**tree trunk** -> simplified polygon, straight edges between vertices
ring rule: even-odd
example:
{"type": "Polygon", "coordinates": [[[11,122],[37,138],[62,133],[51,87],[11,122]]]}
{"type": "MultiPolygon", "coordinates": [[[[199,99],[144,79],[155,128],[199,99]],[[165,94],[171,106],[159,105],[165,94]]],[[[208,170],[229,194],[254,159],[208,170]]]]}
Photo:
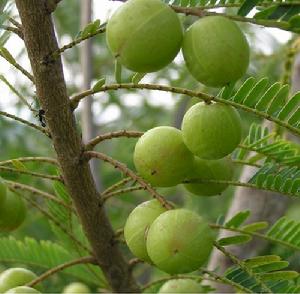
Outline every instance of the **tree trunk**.
{"type": "MultiPolygon", "coordinates": [[[[289,198],[276,193],[269,192],[250,189],[242,187],[238,187],[236,192],[226,218],[229,219],[241,210],[251,210],[251,216],[247,222],[268,221],[271,225],[284,214],[290,202],[289,198]]],[[[230,246],[230,252],[231,252],[241,259],[256,256],[265,247],[266,242],[261,239],[255,239],[243,246],[230,246]]],[[[218,269],[219,273],[223,273],[228,267],[232,265],[231,261],[216,249],[212,253],[208,267],[212,270],[218,269]]],[[[292,86],[291,92],[296,92],[300,90],[300,54],[296,58],[291,82],[292,86]]],[[[254,174],[256,169],[252,167],[245,167],[241,176],[241,182],[247,182],[254,174]]],[[[218,284],[214,284],[214,286],[218,292],[232,292],[232,288],[230,286],[218,284]]],[[[220,233],[219,237],[224,237],[232,235],[231,232],[223,230],[220,233]]],[[[296,141],[297,139],[288,133],[286,136],[288,140],[296,141]]],[[[264,124],[271,128],[271,124],[268,122],[264,124]]]]}
{"type": "Polygon", "coordinates": [[[51,16],[48,11],[45,0],[16,0],[17,7],[22,23],[25,43],[35,79],[37,96],[42,107],[45,111],[46,122],[52,137],[52,142],[54,146],[66,186],[73,200],[85,232],[89,240],[96,259],[113,290],[119,292],[140,292],[132,276],[130,268],[121,253],[116,243],[112,242],[115,234],[99,200],[99,196],[94,183],[88,163],[81,160],[82,150],[82,143],[70,105],[63,73],[61,58],[47,63],[42,62],[47,54],[58,49],[58,47],[51,16]]]}
{"type": "MultiPolygon", "coordinates": [[[[93,71],[92,62],[92,40],[88,39],[81,45],[80,56],[81,65],[82,73],[82,92],[91,88],[92,76],[93,71]]],[[[92,108],[93,100],[91,96],[86,97],[82,103],[81,121],[82,129],[82,133],[83,142],[86,143],[96,135],[95,125],[94,125],[92,108]]],[[[91,22],[92,18],[92,0],[86,0],[81,2],[81,27],[84,28],[87,24],[91,22]]],[[[98,191],[101,191],[102,187],[101,179],[99,173],[99,161],[92,159],[90,162],[91,171],[98,191]]]]}

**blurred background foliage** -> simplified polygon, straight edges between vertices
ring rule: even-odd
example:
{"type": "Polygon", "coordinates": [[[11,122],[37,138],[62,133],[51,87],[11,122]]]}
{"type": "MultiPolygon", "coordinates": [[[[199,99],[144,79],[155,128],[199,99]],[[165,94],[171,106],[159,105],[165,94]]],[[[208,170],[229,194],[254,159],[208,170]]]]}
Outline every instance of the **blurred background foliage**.
{"type": "MultiPolygon", "coordinates": [[[[138,91],[119,91],[98,94],[94,96],[93,110],[98,134],[124,129],[145,131],[156,126],[167,125],[179,127],[182,116],[187,108],[198,100],[176,95],[164,94],[160,92],[138,91]]],[[[242,27],[251,45],[251,64],[245,79],[249,76],[263,77],[267,76],[272,83],[280,80],[283,70],[284,59],[288,44],[280,43],[269,30],[243,23],[242,27]]],[[[0,117],[0,160],[29,156],[54,156],[54,152],[49,140],[38,133],[13,121],[0,117]]],[[[162,194],[177,204],[196,211],[201,215],[213,222],[221,215],[225,214],[234,192],[234,188],[229,188],[222,196],[218,196],[206,198],[193,196],[180,187],[159,189],[162,194]]],[[[216,90],[202,87],[189,75],[180,55],[173,63],[163,70],[146,76],[142,81],[154,83],[166,84],[200,90],[216,95],[216,90]]],[[[80,1],[62,1],[54,16],[59,42],[62,45],[73,39],[82,28],[80,28],[80,1]]],[[[127,216],[137,204],[150,198],[144,191],[137,191],[110,199],[107,205],[107,212],[115,229],[123,227],[127,216]]],[[[52,231],[48,221],[39,211],[29,205],[29,212],[25,223],[18,231],[9,234],[19,239],[29,236],[41,240],[54,240],[60,242],[56,234],[52,231]]],[[[107,47],[104,35],[98,35],[93,40],[93,77],[95,81],[105,76],[108,82],[114,82],[114,61],[107,47]]],[[[97,149],[125,163],[133,169],[132,156],[136,139],[121,138],[103,142],[97,149]]],[[[81,76],[79,58],[79,47],[64,52],[63,59],[68,85],[68,90],[70,94],[80,91],[81,76]]],[[[51,184],[48,180],[42,180],[28,176],[0,172],[4,178],[27,184],[50,192],[54,191],[51,184]]],[[[122,179],[122,175],[108,165],[101,163],[98,175],[104,184],[104,189],[122,179]]],[[[64,285],[74,280],[66,275],[57,275],[46,283],[46,289],[53,292],[61,291],[64,285]]],[[[300,270],[299,256],[280,248],[270,245],[263,254],[275,252],[292,261],[292,267],[296,270],[300,270]]],[[[138,267],[136,274],[142,282],[146,282],[153,278],[162,275],[157,270],[153,271],[148,265],[138,267]]],[[[16,79],[14,85],[27,97],[34,97],[34,90],[22,79],[16,79]]],[[[52,166],[37,164],[26,164],[26,168],[41,172],[55,174],[56,170],[52,166]]],[[[243,112],[244,132],[246,136],[250,123],[259,119],[243,112]]],[[[9,108],[22,115],[25,107],[18,101],[11,101],[9,108]]],[[[289,212],[294,219],[299,219],[299,203],[294,202],[289,212]]],[[[132,73],[123,69],[123,81],[130,81],[132,73]]],[[[185,28],[194,21],[194,17],[183,17],[185,28]]],[[[25,59],[25,50],[22,50],[16,58],[25,59]]],[[[37,123],[38,119],[31,115],[31,120],[37,123]]],[[[124,250],[129,258],[131,255],[123,245],[124,250]]],[[[240,167],[237,167],[236,176],[240,174],[240,167]]],[[[3,268],[13,265],[2,263],[3,268]]],[[[41,269],[33,267],[36,272],[40,273],[41,269]]],[[[0,94],[2,87],[7,87],[0,83],[0,94]]],[[[76,114],[79,123],[79,109],[76,114]]],[[[0,232],[0,237],[8,235],[0,232]]]]}

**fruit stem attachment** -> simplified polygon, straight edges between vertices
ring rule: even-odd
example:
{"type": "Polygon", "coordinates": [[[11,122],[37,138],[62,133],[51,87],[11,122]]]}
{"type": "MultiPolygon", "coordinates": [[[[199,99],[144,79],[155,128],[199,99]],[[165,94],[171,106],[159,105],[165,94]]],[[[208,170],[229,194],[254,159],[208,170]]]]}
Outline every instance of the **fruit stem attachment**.
{"type": "Polygon", "coordinates": [[[113,166],[117,169],[121,171],[124,175],[129,177],[133,179],[136,182],[145,190],[149,192],[149,193],[153,198],[158,200],[161,204],[161,205],[167,209],[173,209],[173,207],[170,203],[165,200],[163,196],[159,194],[159,193],[140,177],[137,175],[132,171],[124,164],[116,160],[105,154],[99,152],[91,151],[87,151],[83,153],[83,158],[87,160],[89,160],[92,158],[97,158],[103,161],[108,163],[113,166]]]}

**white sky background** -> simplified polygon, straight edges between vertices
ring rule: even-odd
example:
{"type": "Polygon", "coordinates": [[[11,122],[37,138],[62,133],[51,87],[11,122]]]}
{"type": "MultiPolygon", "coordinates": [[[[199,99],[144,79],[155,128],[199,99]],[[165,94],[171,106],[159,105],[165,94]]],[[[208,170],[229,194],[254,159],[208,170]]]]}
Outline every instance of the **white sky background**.
{"type": "MultiPolygon", "coordinates": [[[[17,98],[8,88],[5,84],[0,81],[0,109],[13,114],[16,114],[26,119],[31,115],[25,107],[19,114],[14,106],[17,98]]],[[[119,2],[105,0],[95,0],[94,3],[93,19],[100,19],[102,23],[106,21],[113,12],[118,6],[123,5],[119,2]]],[[[25,78],[4,60],[1,57],[0,62],[0,74],[2,74],[8,79],[10,83],[14,84],[16,80],[25,82],[23,83],[30,85],[25,78]]],[[[5,47],[11,52],[14,57],[18,56],[24,46],[23,42],[16,36],[12,35],[5,47]]],[[[288,32],[276,29],[265,28],[261,28],[260,32],[266,31],[273,35],[280,43],[286,43],[292,35],[288,32]]],[[[172,105],[172,97],[167,93],[160,93],[158,96],[151,93],[151,101],[156,104],[164,105],[172,105]]],[[[108,110],[101,114],[102,119],[101,120],[102,123],[116,119],[120,111],[116,106],[106,109],[108,110]]],[[[259,32],[256,40],[260,40],[254,45],[257,46],[266,54],[272,54],[272,49],[269,45],[264,42],[263,38],[259,38],[259,32]]],[[[30,69],[29,61],[24,57],[21,59],[17,59],[20,64],[27,69],[30,69]]],[[[130,96],[131,105],[138,104],[138,95],[134,94],[129,94],[130,96]]],[[[72,79],[72,74],[66,71],[66,80],[72,79]]],[[[95,109],[98,118],[102,109],[95,109]]],[[[65,38],[62,38],[62,43],[64,44],[70,41],[65,38]]],[[[76,82],[80,83],[80,79],[76,82]]],[[[179,55],[178,59],[181,59],[179,55]]]]}

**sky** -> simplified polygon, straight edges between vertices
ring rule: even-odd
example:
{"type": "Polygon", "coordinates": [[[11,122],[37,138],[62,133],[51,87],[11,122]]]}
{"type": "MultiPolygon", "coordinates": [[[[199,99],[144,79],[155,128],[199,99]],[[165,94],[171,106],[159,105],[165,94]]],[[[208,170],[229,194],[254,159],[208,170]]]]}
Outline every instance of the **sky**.
{"type": "MultiPolygon", "coordinates": [[[[21,116],[26,119],[28,119],[30,115],[27,109],[23,109],[18,114],[14,105],[17,98],[9,89],[6,85],[0,83],[0,91],[1,95],[0,104],[0,109],[21,116]]],[[[264,28],[260,28],[257,38],[258,42],[254,45],[261,49],[264,54],[272,54],[272,49],[264,40],[264,32],[268,32],[280,42],[283,43],[287,42],[292,35],[288,32],[276,29],[264,28]],[[260,32],[262,36],[259,36],[260,32]]],[[[122,3],[117,1],[101,0],[95,0],[93,3],[93,10],[94,12],[93,19],[100,19],[103,24],[109,17],[122,3]]],[[[0,59],[0,74],[3,74],[13,85],[16,80],[20,81],[24,81],[24,84],[28,84],[27,80],[3,59],[0,59]]],[[[12,35],[6,45],[7,49],[13,54],[16,58],[24,47],[22,41],[16,36],[12,35]]],[[[160,93],[159,98],[156,95],[151,97],[152,102],[158,104],[163,104],[172,105],[172,97],[167,93],[160,93]],[[165,98],[161,96],[165,94],[165,98]]],[[[119,110],[113,107],[101,116],[103,120],[112,120],[118,116],[119,110]]],[[[30,65],[28,59],[24,57],[17,61],[26,69],[30,69],[30,65]]],[[[133,105],[138,103],[138,95],[132,94],[129,100],[133,105]]],[[[68,82],[68,79],[73,79],[72,74],[67,72],[66,76],[68,82]]],[[[62,38],[62,45],[70,40],[62,38]]],[[[102,112],[99,108],[96,112],[102,112]]]]}

